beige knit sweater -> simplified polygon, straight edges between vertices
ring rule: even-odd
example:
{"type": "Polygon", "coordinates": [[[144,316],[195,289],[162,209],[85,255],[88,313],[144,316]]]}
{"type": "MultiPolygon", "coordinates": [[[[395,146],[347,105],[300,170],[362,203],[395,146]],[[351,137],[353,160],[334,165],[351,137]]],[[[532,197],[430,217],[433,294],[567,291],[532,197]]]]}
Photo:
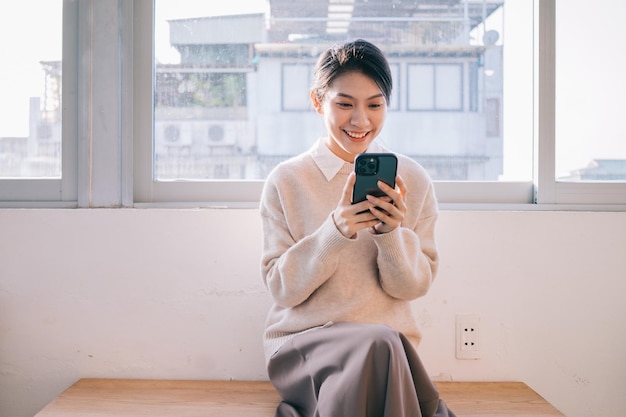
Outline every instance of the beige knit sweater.
{"type": "MultiPolygon", "coordinates": [[[[434,278],[439,261],[434,235],[438,210],[431,180],[423,168],[416,162],[402,155],[398,155],[398,173],[407,185],[406,201],[408,208],[402,226],[390,233],[377,235],[368,230],[360,231],[355,240],[343,236],[335,226],[331,215],[340,198],[349,173],[353,171],[354,165],[343,161],[331,153],[321,139],[307,152],[279,164],[267,178],[260,205],[263,228],[263,246],[261,264],[262,278],[275,303],[267,314],[264,338],[264,348],[267,361],[287,340],[300,333],[333,322],[382,323],[402,332],[417,346],[421,337],[410,307],[410,301],[426,294],[434,278]]],[[[374,142],[367,152],[389,152],[374,142]]]]}

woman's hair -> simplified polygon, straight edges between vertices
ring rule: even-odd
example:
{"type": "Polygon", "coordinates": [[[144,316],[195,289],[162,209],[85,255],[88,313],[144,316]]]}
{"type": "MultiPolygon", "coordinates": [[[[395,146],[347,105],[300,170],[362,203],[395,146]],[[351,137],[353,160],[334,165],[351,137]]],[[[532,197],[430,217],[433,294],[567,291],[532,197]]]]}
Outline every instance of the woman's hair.
{"type": "Polygon", "coordinates": [[[315,69],[311,91],[320,102],[324,102],[324,97],[327,91],[338,76],[351,72],[359,72],[370,78],[378,85],[388,105],[392,89],[392,78],[388,62],[380,49],[372,43],[361,39],[335,45],[326,50],[319,58],[315,69]]]}

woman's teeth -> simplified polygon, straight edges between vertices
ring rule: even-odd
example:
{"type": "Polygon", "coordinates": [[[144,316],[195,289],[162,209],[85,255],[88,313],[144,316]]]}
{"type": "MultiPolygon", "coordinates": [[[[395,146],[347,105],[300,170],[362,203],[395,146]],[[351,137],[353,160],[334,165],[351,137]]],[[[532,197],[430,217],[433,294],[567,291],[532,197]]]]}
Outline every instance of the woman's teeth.
{"type": "Polygon", "coordinates": [[[345,131],[344,131],[346,134],[354,138],[359,139],[360,139],[367,135],[368,132],[360,133],[345,131]]]}

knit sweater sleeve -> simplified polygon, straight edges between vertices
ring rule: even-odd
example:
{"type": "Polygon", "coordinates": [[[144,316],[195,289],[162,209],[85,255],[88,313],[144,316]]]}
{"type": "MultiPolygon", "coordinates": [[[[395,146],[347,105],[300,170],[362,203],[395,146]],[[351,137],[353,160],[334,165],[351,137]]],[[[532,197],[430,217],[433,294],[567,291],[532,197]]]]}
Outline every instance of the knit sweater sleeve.
{"type": "Polygon", "coordinates": [[[439,259],[435,238],[435,226],[438,215],[436,200],[431,182],[427,187],[427,192],[420,195],[418,199],[410,198],[408,203],[414,207],[419,207],[418,214],[415,220],[409,219],[400,227],[389,233],[373,236],[378,249],[377,263],[379,270],[379,278],[381,287],[392,297],[405,300],[411,300],[425,295],[429,289],[436,275],[439,259]]]}
{"type": "MultiPolygon", "coordinates": [[[[339,253],[350,244],[350,240],[344,237],[337,229],[330,214],[324,213],[325,218],[315,230],[300,239],[296,239],[296,226],[288,221],[288,217],[285,212],[286,197],[280,193],[279,181],[272,177],[267,179],[261,202],[260,211],[263,229],[263,250],[261,264],[261,272],[264,283],[277,305],[286,308],[294,307],[306,301],[314,291],[326,282],[336,270],[339,262],[339,253]]],[[[307,214],[307,218],[316,216],[315,207],[311,207],[311,212],[307,214]]],[[[297,223],[307,222],[306,218],[300,218],[297,223]]],[[[304,227],[300,223],[297,227],[304,227]]]]}

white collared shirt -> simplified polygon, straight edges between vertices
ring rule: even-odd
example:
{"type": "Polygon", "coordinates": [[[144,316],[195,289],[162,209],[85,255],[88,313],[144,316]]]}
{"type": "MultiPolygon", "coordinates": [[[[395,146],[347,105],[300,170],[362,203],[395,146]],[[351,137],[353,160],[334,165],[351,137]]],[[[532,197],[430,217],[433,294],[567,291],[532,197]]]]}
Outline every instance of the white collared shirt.
{"type": "MultiPolygon", "coordinates": [[[[345,164],[351,164],[345,161],[333,153],[327,146],[324,138],[319,138],[309,151],[318,167],[329,182],[338,173],[345,164]]],[[[375,142],[372,142],[366,151],[367,153],[382,152],[389,152],[375,142]]]]}

